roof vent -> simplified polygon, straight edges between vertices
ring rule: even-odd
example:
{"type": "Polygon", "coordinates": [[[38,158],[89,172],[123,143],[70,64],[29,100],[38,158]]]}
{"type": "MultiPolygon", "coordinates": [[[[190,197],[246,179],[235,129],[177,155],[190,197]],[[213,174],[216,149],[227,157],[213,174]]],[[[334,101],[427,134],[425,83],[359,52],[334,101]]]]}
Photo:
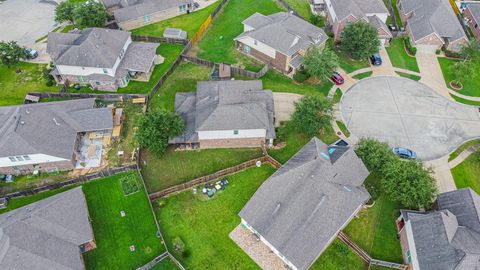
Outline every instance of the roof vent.
{"type": "Polygon", "coordinates": [[[57,118],[53,118],[53,120],[57,126],[61,126],[60,125],[56,119],[57,118]]]}
{"type": "Polygon", "coordinates": [[[20,124],[23,125],[25,124],[25,121],[20,121],[20,124]]]}
{"type": "Polygon", "coordinates": [[[30,112],[27,108],[25,112],[27,113],[25,114],[27,114],[31,113],[30,112]]]}

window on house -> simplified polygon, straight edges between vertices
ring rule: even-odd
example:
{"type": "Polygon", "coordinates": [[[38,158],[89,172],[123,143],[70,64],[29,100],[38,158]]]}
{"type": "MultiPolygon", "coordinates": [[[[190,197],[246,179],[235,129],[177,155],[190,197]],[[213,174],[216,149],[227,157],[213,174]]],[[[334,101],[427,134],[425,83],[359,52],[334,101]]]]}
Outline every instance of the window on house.
{"type": "Polygon", "coordinates": [[[233,134],[236,135],[240,134],[239,133],[239,131],[237,130],[233,130],[233,134]]]}
{"type": "Polygon", "coordinates": [[[96,85],[100,85],[100,82],[96,81],[95,83],[96,85]]]}
{"type": "Polygon", "coordinates": [[[243,48],[243,52],[247,54],[250,54],[251,49],[248,45],[244,45],[243,48]]]}
{"type": "Polygon", "coordinates": [[[15,158],[19,161],[23,161],[24,159],[20,156],[16,156],[15,158]]]}
{"type": "Polygon", "coordinates": [[[31,159],[28,155],[24,155],[23,158],[26,160],[31,160],[31,159]]]}
{"type": "Polygon", "coordinates": [[[186,10],[187,5],[186,7],[186,5],[183,5],[179,6],[180,13],[181,12],[185,12],[186,10]]]}
{"type": "Polygon", "coordinates": [[[104,68],[103,71],[104,74],[108,74],[108,70],[104,68]]]}
{"type": "Polygon", "coordinates": [[[411,262],[411,257],[410,250],[407,250],[406,254],[407,262],[411,262]]]}
{"type": "Polygon", "coordinates": [[[151,16],[149,15],[144,15],[143,19],[144,17],[144,23],[147,23],[151,21],[151,16]]]}
{"type": "Polygon", "coordinates": [[[15,162],[16,161],[15,157],[9,157],[10,161],[15,162]]]}
{"type": "Polygon", "coordinates": [[[257,40],[254,40],[254,44],[257,45],[258,45],[257,42],[257,40]]]}

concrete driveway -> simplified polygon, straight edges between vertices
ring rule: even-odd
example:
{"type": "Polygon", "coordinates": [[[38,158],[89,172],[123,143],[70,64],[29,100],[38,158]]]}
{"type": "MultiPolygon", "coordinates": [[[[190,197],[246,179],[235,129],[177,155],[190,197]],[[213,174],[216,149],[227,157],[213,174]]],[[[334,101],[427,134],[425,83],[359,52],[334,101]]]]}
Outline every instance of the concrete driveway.
{"type": "Polygon", "coordinates": [[[424,50],[418,50],[416,56],[417,62],[420,72],[421,78],[420,82],[424,83],[436,91],[443,96],[451,99],[448,88],[446,87],[444,78],[438,61],[437,56],[434,51],[424,50]]]}
{"type": "Polygon", "coordinates": [[[444,156],[457,148],[460,144],[469,139],[480,137],[480,115],[477,108],[454,102],[438,94],[427,86],[409,79],[389,76],[381,76],[364,79],[353,86],[345,93],[340,104],[340,109],[343,120],[353,135],[360,137],[371,137],[387,142],[392,146],[400,146],[409,148],[417,152],[419,158],[423,160],[432,160],[444,156]]]}
{"type": "Polygon", "coordinates": [[[274,100],[275,122],[275,127],[279,126],[281,122],[290,120],[291,115],[295,109],[295,103],[302,98],[302,95],[292,93],[288,93],[274,92],[273,95],[274,100]]]}
{"type": "Polygon", "coordinates": [[[57,23],[54,20],[54,12],[57,2],[53,0],[7,0],[0,3],[0,40],[7,41],[15,40],[21,45],[27,46],[32,44],[39,38],[45,35],[50,31],[54,29],[57,23]]]}

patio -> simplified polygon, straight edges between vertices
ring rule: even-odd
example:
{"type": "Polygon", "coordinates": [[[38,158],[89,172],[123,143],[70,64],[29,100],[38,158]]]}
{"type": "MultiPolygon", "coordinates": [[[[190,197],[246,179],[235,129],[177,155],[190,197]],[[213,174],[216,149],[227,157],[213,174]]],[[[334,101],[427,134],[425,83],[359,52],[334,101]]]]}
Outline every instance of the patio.
{"type": "Polygon", "coordinates": [[[75,169],[79,169],[92,168],[100,167],[102,160],[102,156],[105,146],[109,144],[109,136],[106,136],[102,133],[96,132],[92,132],[81,136],[77,150],[77,157],[75,167],[75,169]]]}

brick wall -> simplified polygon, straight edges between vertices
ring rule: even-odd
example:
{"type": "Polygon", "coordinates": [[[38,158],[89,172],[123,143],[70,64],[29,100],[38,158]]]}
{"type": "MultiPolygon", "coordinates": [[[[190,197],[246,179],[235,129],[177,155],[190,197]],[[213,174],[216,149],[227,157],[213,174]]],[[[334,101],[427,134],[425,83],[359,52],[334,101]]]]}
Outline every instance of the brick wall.
{"type": "Polygon", "coordinates": [[[265,138],[245,138],[241,139],[224,139],[204,140],[200,140],[199,144],[201,149],[216,148],[233,148],[256,147],[261,147],[265,142],[265,138]]]}
{"type": "Polygon", "coordinates": [[[62,171],[70,170],[74,169],[74,166],[72,161],[67,160],[65,161],[59,161],[55,162],[41,163],[35,168],[34,168],[33,164],[29,165],[17,166],[17,170],[14,169],[14,167],[4,167],[0,168],[0,173],[3,174],[9,174],[16,175],[20,172],[21,175],[33,173],[34,170],[38,170],[42,172],[55,170],[62,171]]]}

